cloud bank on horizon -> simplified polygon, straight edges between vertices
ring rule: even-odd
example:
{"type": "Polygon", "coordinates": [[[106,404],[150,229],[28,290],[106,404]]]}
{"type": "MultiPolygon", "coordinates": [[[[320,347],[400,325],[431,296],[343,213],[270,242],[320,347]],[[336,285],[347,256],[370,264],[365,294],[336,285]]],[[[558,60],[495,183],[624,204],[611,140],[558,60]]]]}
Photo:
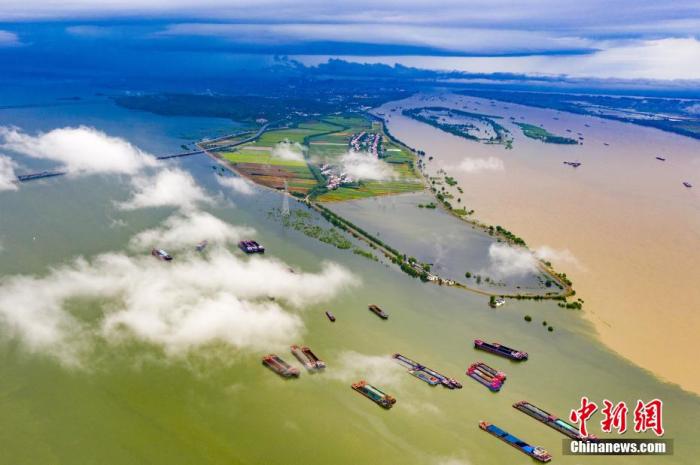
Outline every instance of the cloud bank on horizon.
{"type": "Polygon", "coordinates": [[[284,0],[202,0],[195,6],[187,0],[171,0],[167,2],[142,2],[134,0],[100,3],[87,0],[28,0],[19,4],[10,2],[0,7],[0,20],[7,24],[0,31],[0,45],[34,44],[33,37],[25,41],[22,31],[11,30],[13,25],[36,20],[65,20],[64,34],[80,40],[123,40],[125,28],[130,28],[129,39],[164,47],[190,46],[198,40],[203,46],[215,44],[222,50],[236,51],[244,47],[261,47],[270,52],[281,49],[286,53],[333,55],[333,48],[345,44],[343,55],[349,55],[348,50],[357,49],[362,61],[377,61],[379,56],[386,55],[397,62],[420,67],[490,73],[495,72],[565,75],[580,77],[647,79],[700,79],[700,7],[696,0],[680,0],[666,3],[626,0],[580,2],[549,0],[510,1],[502,0],[446,0],[438,6],[418,0],[408,0],[376,3],[366,0],[352,0],[341,4],[319,0],[294,1],[284,0]],[[161,21],[147,24],[137,19],[144,15],[161,21]],[[269,11],[276,11],[275,20],[270,20],[269,11]],[[322,53],[314,46],[326,43],[322,53]],[[422,55],[420,61],[407,55],[422,55]],[[145,26],[140,33],[133,25],[145,26]],[[609,13],[624,10],[624,15],[609,13]]]}

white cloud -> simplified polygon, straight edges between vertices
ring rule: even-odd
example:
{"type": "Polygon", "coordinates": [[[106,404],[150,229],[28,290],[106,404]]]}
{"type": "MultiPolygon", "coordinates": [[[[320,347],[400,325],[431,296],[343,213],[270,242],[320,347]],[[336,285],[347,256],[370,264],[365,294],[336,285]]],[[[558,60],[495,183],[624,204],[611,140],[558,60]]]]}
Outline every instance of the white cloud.
{"type": "Polygon", "coordinates": [[[229,188],[241,194],[248,195],[252,195],[254,191],[253,187],[250,182],[245,179],[241,177],[235,176],[217,176],[216,178],[218,183],[222,186],[229,188]]]}
{"type": "MultiPolygon", "coordinates": [[[[677,79],[700,80],[700,61],[695,58],[700,55],[700,40],[693,37],[679,38],[671,38],[651,40],[610,41],[598,44],[599,50],[586,54],[548,54],[517,56],[457,56],[453,57],[433,56],[350,56],[336,55],[336,57],[359,63],[382,63],[391,65],[398,64],[417,68],[475,73],[512,73],[536,76],[566,76],[580,78],[607,78],[672,80],[677,79]]],[[[327,62],[328,56],[292,56],[308,65],[327,62]]]]}
{"type": "Polygon", "coordinates": [[[94,128],[83,126],[56,129],[33,136],[13,127],[0,127],[0,139],[3,148],[30,157],[55,161],[72,174],[88,173],[117,173],[134,174],[144,167],[156,165],[156,159],[151,155],[144,152],[123,139],[110,136],[94,128]]]}
{"type": "Polygon", "coordinates": [[[177,214],[170,217],[159,227],[142,231],[132,238],[129,244],[131,249],[143,251],[155,247],[160,247],[168,249],[193,249],[200,241],[207,240],[210,246],[217,245],[223,245],[236,242],[245,238],[253,236],[254,230],[247,227],[231,225],[208,213],[196,211],[183,214],[177,214]]]}
{"type": "Polygon", "coordinates": [[[539,260],[551,261],[561,265],[566,264],[572,265],[584,271],[584,268],[573,254],[567,249],[561,250],[557,250],[547,246],[542,246],[535,250],[534,252],[522,247],[515,247],[502,243],[495,243],[490,245],[489,250],[489,255],[491,262],[488,271],[501,278],[524,276],[528,274],[539,272],[539,260]]]}
{"type": "MultiPolygon", "coordinates": [[[[318,0],[295,2],[287,0],[203,0],[195,4],[186,0],[155,1],[123,0],[104,2],[85,0],[28,0],[21,2],[6,2],[0,9],[0,19],[7,23],[21,19],[40,18],[81,19],[82,24],[100,18],[168,17],[174,22],[158,32],[139,37],[127,25],[105,26],[85,25],[69,26],[69,33],[90,37],[127,30],[129,36],[145,40],[165,40],[170,37],[214,37],[217,41],[228,40],[232,45],[250,43],[285,47],[308,43],[327,42],[376,44],[380,46],[423,47],[455,55],[472,53],[472,57],[457,58],[444,56],[434,57],[430,67],[467,70],[474,72],[507,72],[580,76],[676,79],[697,79],[700,70],[693,46],[673,45],[672,41],[695,40],[699,26],[697,0],[678,0],[645,4],[632,0],[592,0],[581,2],[546,0],[515,2],[504,0],[444,0],[437,9],[431,2],[415,0],[380,2],[365,0],[353,0],[341,3],[318,0]],[[270,21],[270,10],[283,20],[270,21]],[[657,49],[653,42],[671,41],[657,49]],[[624,11],[625,15],[613,15],[609,11],[624,11]],[[571,52],[592,51],[589,55],[571,52]],[[534,54],[538,56],[512,56],[534,54]]],[[[427,63],[417,49],[413,56],[396,57],[399,62],[423,66],[427,63]]],[[[6,45],[19,43],[14,32],[4,31],[6,45]]]]}
{"type": "Polygon", "coordinates": [[[7,190],[17,190],[18,188],[16,181],[16,175],[14,169],[15,165],[11,158],[4,156],[0,155],[0,191],[7,190]]]}
{"type": "MultiPolygon", "coordinates": [[[[145,252],[135,258],[117,252],[102,254],[91,260],[79,258],[68,264],[55,267],[44,276],[10,275],[0,280],[0,333],[14,338],[28,351],[46,355],[72,366],[86,366],[96,342],[103,341],[112,344],[126,344],[134,340],[160,347],[167,356],[179,357],[201,348],[222,345],[236,352],[277,350],[300,337],[304,329],[302,321],[294,310],[330,299],[357,280],[339,265],[325,263],[317,273],[293,273],[285,263],[265,258],[242,259],[225,248],[213,248],[206,256],[197,254],[176,254],[172,262],[160,262],[145,252]],[[90,309],[90,318],[84,318],[85,307],[90,309]]],[[[192,226],[175,225],[182,231],[192,229],[200,220],[195,219],[192,226]]]]}
{"type": "Polygon", "coordinates": [[[13,32],[2,30],[0,30],[0,47],[8,47],[22,45],[17,34],[13,32]]]}
{"type": "Polygon", "coordinates": [[[538,265],[537,260],[531,252],[524,248],[517,248],[501,243],[492,243],[489,248],[489,255],[491,262],[490,267],[490,271],[498,277],[503,278],[517,276],[523,276],[532,273],[536,273],[538,269],[538,265]]]}
{"type": "Polygon", "coordinates": [[[332,378],[347,383],[351,383],[363,379],[382,388],[395,389],[401,385],[407,378],[407,370],[395,362],[390,355],[367,355],[352,351],[347,351],[341,353],[332,371],[328,371],[327,375],[332,378]]]}
{"type": "Polygon", "coordinates": [[[437,462],[437,465],[471,465],[471,462],[462,459],[452,458],[448,458],[446,459],[442,459],[437,462]]]}
{"type": "MultiPolygon", "coordinates": [[[[144,174],[145,170],[158,166],[158,161],[154,156],[145,152],[123,139],[111,136],[92,127],[80,126],[55,129],[45,133],[30,135],[12,127],[0,127],[0,135],[1,147],[29,157],[52,160],[61,164],[61,168],[73,175],[100,173],[125,174],[132,176],[131,181],[135,190],[131,199],[118,205],[121,209],[129,210],[152,207],[177,207],[191,210],[199,203],[209,203],[213,201],[188,172],[178,169],[162,169],[154,174],[144,174]]],[[[0,156],[0,187],[8,174],[11,167],[4,158],[0,156]]]]}
{"type": "Polygon", "coordinates": [[[136,190],[130,200],[118,204],[119,208],[126,210],[157,207],[178,207],[188,211],[195,208],[197,204],[214,202],[188,172],[177,169],[165,169],[152,176],[140,176],[133,178],[132,182],[136,190]]]}
{"type": "Polygon", "coordinates": [[[447,169],[455,169],[467,173],[478,173],[486,171],[504,171],[504,163],[500,158],[492,157],[486,158],[465,158],[456,166],[447,169]]]}
{"type": "Polygon", "coordinates": [[[386,21],[379,29],[376,23],[368,21],[354,21],[346,24],[295,23],[278,24],[184,23],[170,25],[159,34],[163,36],[215,36],[242,42],[276,44],[321,41],[348,42],[393,45],[422,46],[455,52],[490,53],[566,50],[589,48],[596,42],[581,37],[556,35],[543,31],[520,29],[497,29],[465,27],[448,25],[434,26],[427,24],[392,24],[386,21]],[[483,40],[487,35],[490,40],[483,40]]]}
{"type": "Polygon", "coordinates": [[[351,151],[345,154],[340,158],[340,162],[344,171],[350,176],[355,179],[366,180],[391,180],[397,177],[390,165],[367,153],[351,151]]]}
{"type": "Polygon", "coordinates": [[[304,147],[297,142],[292,142],[285,140],[275,145],[272,150],[272,156],[278,158],[286,160],[304,161],[304,147]]]}
{"type": "Polygon", "coordinates": [[[66,32],[72,35],[87,37],[92,38],[106,37],[112,34],[113,30],[112,28],[108,27],[92,25],[76,25],[74,26],[70,26],[66,28],[66,32]]]}
{"type": "Polygon", "coordinates": [[[545,245],[537,248],[534,253],[537,258],[543,260],[563,264],[570,264],[579,269],[585,269],[582,265],[569,249],[565,249],[561,250],[557,250],[545,245]]]}
{"type": "Polygon", "coordinates": [[[602,77],[617,76],[627,78],[669,79],[700,79],[700,41],[692,36],[685,38],[670,38],[641,41],[605,49],[588,56],[584,56],[577,60],[572,57],[568,64],[570,73],[580,76],[602,77]]]}

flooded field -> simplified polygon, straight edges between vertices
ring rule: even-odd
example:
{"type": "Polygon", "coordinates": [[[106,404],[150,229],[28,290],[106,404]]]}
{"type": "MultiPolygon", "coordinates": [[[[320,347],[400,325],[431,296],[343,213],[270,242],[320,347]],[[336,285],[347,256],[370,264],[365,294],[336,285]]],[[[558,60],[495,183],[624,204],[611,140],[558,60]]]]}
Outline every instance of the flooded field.
{"type": "Polygon", "coordinates": [[[452,280],[493,293],[509,293],[528,292],[543,293],[549,290],[544,284],[548,277],[534,269],[501,269],[498,257],[499,249],[510,250],[483,231],[449,214],[441,208],[419,208],[419,205],[427,205],[435,201],[435,197],[428,192],[333,203],[329,205],[332,210],[409,256],[415,256],[420,262],[431,264],[431,271],[440,277],[452,280]]]}

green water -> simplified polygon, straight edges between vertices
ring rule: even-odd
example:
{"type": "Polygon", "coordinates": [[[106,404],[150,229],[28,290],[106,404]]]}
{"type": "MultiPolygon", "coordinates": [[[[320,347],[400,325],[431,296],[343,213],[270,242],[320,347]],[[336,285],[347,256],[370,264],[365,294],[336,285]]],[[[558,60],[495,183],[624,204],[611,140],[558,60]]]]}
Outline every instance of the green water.
{"type": "MultiPolygon", "coordinates": [[[[66,369],[46,355],[29,353],[10,337],[10,329],[0,324],[0,464],[59,464],[437,464],[452,458],[470,464],[530,464],[529,458],[478,429],[478,420],[488,420],[529,442],[549,449],[558,464],[695,464],[700,453],[699,399],[656,379],[600,346],[581,317],[552,303],[514,302],[494,312],[482,298],[457,289],[422,284],[393,268],[313,240],[268,218],[267,211],[282,204],[279,195],[261,190],[251,197],[223,193],[220,203],[206,209],[232,224],[252,226],[270,254],[303,271],[318,271],[322,259],[340,263],[361,279],[361,284],[326,303],[299,310],[305,326],[303,340],[329,365],[325,372],[284,381],[259,363],[263,353],[237,352],[224,346],[208,348],[218,356],[199,351],[184,359],[167,358],[155,347],[134,343],[97,347],[87,369],[66,369]],[[628,401],[664,399],[666,436],[675,440],[674,457],[574,457],[561,455],[562,435],[510,407],[513,402],[524,399],[561,416],[577,406],[583,394],[600,403],[603,398],[628,401]],[[344,354],[350,351],[372,356],[400,352],[464,383],[458,392],[430,386],[406,373],[386,385],[372,379],[367,380],[399,400],[393,409],[386,411],[351,389],[349,380],[335,376],[344,354]],[[494,394],[464,375],[467,366],[478,359],[506,372],[509,377],[501,393],[494,394]],[[476,337],[504,342],[530,353],[530,361],[518,364],[473,349],[470,342],[476,337]],[[367,311],[367,303],[377,303],[392,316],[384,322],[367,311]],[[338,321],[332,325],[322,313],[331,308],[338,321]],[[543,319],[556,328],[549,334],[540,323],[543,319]],[[522,320],[525,313],[534,316],[531,324],[522,320]]],[[[171,211],[164,209],[120,213],[112,202],[129,197],[127,181],[114,177],[91,177],[74,180],[58,178],[25,185],[19,192],[0,192],[0,274],[41,273],[78,255],[92,256],[103,251],[123,250],[134,233],[159,224],[171,211]]],[[[219,193],[208,160],[202,157],[181,162],[213,194],[219,193]]],[[[97,319],[100,310],[89,307],[80,310],[97,319]]],[[[155,124],[148,137],[157,137],[159,129],[155,124]]],[[[280,353],[290,362],[291,354],[280,353]]]]}

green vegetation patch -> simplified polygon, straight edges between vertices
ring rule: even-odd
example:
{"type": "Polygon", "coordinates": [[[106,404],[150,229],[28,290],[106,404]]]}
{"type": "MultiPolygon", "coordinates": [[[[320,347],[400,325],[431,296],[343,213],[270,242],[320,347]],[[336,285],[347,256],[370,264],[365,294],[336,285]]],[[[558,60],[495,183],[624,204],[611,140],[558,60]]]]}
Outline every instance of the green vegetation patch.
{"type": "Polygon", "coordinates": [[[416,120],[432,126],[449,133],[466,139],[489,144],[502,144],[507,148],[512,148],[512,139],[508,130],[496,121],[503,118],[499,116],[475,113],[444,107],[423,107],[402,110],[402,114],[416,120]],[[462,118],[463,122],[448,122],[447,119],[456,117],[462,118]],[[492,134],[485,134],[483,128],[489,128],[492,134]]]}
{"type": "Polygon", "coordinates": [[[306,167],[306,161],[285,159],[272,156],[271,151],[267,150],[253,150],[244,148],[230,152],[222,152],[221,155],[226,160],[236,164],[241,163],[246,163],[265,164],[281,166],[306,167]]]}
{"type": "MultiPolygon", "coordinates": [[[[286,227],[294,229],[309,237],[331,245],[339,249],[349,249],[353,247],[352,242],[344,235],[342,231],[334,227],[325,228],[315,223],[312,218],[311,214],[307,211],[296,209],[286,216],[282,214],[280,209],[274,209],[268,214],[272,217],[280,221],[286,227]]],[[[356,249],[361,251],[363,249],[356,249]]]]}
{"type": "Polygon", "coordinates": [[[255,144],[261,146],[271,147],[283,141],[296,142],[302,144],[305,138],[316,133],[316,131],[310,129],[294,128],[289,129],[285,129],[268,131],[262,134],[255,144]]]}
{"type": "Polygon", "coordinates": [[[515,124],[520,128],[526,137],[539,140],[545,143],[558,144],[578,144],[578,141],[574,139],[556,135],[549,132],[545,129],[539,126],[526,123],[522,123],[516,122],[515,124]]]}
{"type": "Polygon", "coordinates": [[[358,187],[343,187],[324,193],[317,198],[318,201],[327,202],[353,200],[382,195],[388,195],[415,192],[423,189],[423,185],[417,180],[408,180],[402,181],[360,181],[358,187]]]}

